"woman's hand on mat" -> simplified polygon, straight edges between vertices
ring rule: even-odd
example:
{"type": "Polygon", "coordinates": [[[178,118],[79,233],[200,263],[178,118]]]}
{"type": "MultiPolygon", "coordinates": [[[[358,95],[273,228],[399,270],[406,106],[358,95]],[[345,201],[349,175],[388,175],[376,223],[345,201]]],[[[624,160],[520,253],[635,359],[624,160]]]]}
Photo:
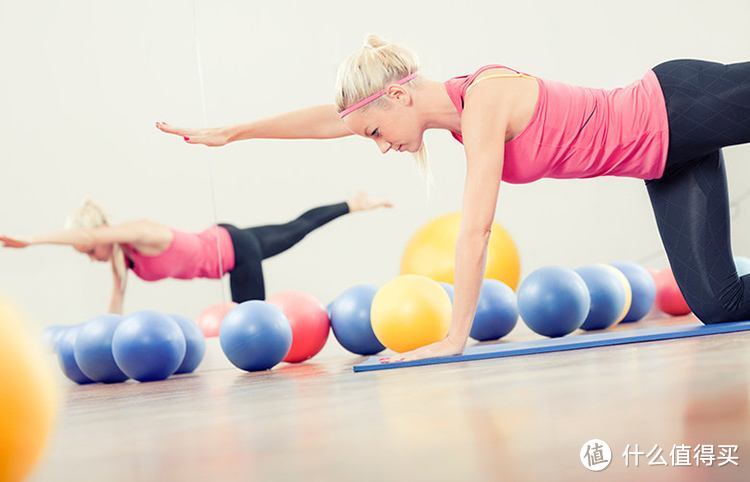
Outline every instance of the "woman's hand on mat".
{"type": "Polygon", "coordinates": [[[369,210],[380,208],[391,208],[395,205],[391,201],[384,199],[371,198],[367,192],[359,191],[347,201],[350,212],[369,210]]]}
{"type": "Polygon", "coordinates": [[[414,350],[390,357],[383,357],[378,360],[382,363],[388,363],[405,362],[431,358],[459,355],[463,353],[465,347],[466,341],[460,341],[447,337],[441,341],[424,346],[414,350]]]}
{"type": "Polygon", "coordinates": [[[18,237],[12,237],[4,235],[0,235],[0,243],[2,243],[3,247],[10,248],[23,248],[27,247],[31,245],[31,240],[29,239],[18,237]]]}
{"type": "Polygon", "coordinates": [[[216,128],[194,129],[178,128],[164,122],[156,122],[156,127],[163,132],[183,137],[184,141],[190,144],[200,144],[215,147],[226,145],[229,141],[229,136],[224,128],[216,128]]]}

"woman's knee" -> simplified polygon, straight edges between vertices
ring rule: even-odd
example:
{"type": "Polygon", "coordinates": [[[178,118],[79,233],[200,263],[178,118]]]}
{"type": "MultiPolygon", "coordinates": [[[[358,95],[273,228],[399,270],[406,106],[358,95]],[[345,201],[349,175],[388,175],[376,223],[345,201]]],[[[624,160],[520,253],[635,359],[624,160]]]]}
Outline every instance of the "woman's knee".
{"type": "Polygon", "coordinates": [[[748,319],[748,314],[738,309],[736,304],[719,303],[717,299],[717,302],[705,303],[688,303],[693,312],[700,321],[706,325],[730,322],[743,321],[748,319]]]}

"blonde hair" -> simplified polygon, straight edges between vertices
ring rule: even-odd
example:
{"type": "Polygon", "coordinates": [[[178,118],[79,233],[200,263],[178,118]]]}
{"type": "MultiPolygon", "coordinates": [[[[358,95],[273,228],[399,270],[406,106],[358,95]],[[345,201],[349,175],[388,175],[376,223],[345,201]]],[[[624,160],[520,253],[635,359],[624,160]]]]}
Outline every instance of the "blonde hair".
{"type": "MultiPolygon", "coordinates": [[[[90,199],[86,199],[66,220],[65,229],[72,229],[79,228],[88,229],[97,228],[110,225],[105,211],[96,203],[90,199]]],[[[127,279],[127,268],[125,262],[125,256],[122,247],[119,243],[113,243],[112,262],[115,270],[122,281],[121,288],[124,292],[127,279]]]]}
{"type": "MultiPolygon", "coordinates": [[[[365,45],[351,55],[339,65],[335,89],[335,105],[339,112],[393,83],[419,70],[419,62],[416,54],[405,48],[392,43],[387,42],[375,35],[367,35],[365,45]]],[[[427,151],[423,143],[419,151],[413,154],[420,170],[426,179],[430,178],[429,166],[427,160],[427,151]]],[[[382,107],[389,105],[381,98],[362,108],[365,109],[375,105],[382,107]]],[[[404,85],[418,85],[419,81],[418,77],[404,85]]]]}

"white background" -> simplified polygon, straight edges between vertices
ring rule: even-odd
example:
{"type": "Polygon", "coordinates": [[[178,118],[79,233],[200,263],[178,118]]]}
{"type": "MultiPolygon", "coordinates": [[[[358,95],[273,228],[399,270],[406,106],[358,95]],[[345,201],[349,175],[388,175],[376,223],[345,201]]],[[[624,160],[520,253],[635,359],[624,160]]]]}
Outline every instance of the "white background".
{"type": "MultiPolygon", "coordinates": [[[[352,215],[315,232],[295,248],[265,263],[268,293],[288,288],[309,291],[326,303],[354,282],[382,283],[397,274],[402,247],[413,231],[433,216],[459,208],[464,167],[462,147],[445,132],[431,131],[427,135],[436,184],[429,198],[410,156],[403,154],[380,155],[373,142],[355,138],[331,141],[248,141],[218,149],[190,146],[153,128],[157,119],[190,127],[204,124],[195,48],[195,19],[193,1],[0,1],[0,163],[0,233],[30,234],[59,228],[84,197],[91,197],[107,208],[114,223],[145,217],[185,230],[200,230],[215,222],[210,199],[210,170],[213,165],[218,219],[241,226],[285,221],[313,205],[340,201],[360,187],[395,200],[398,209],[352,215]]],[[[309,105],[331,102],[337,65],[372,32],[417,51],[426,77],[441,80],[470,72],[487,63],[502,63],[541,77],[592,87],[612,88],[629,84],[661,61],[685,56],[726,62],[750,60],[750,4],[747,0],[610,2],[594,0],[502,2],[484,1],[273,2],[199,0],[197,20],[209,124],[218,125],[245,121],[309,105]]],[[[656,254],[644,264],[661,268],[665,261],[643,182],[633,179],[603,178],[568,181],[546,180],[523,186],[502,185],[496,220],[510,231],[520,247],[524,275],[545,264],[576,265],[620,259],[640,260],[656,254]]],[[[23,251],[0,250],[0,294],[18,303],[38,325],[79,322],[106,310],[110,288],[109,268],[63,247],[40,247],[23,251]]],[[[129,311],[148,308],[196,316],[203,307],[222,298],[218,281],[145,283],[132,276],[125,307],[129,311]]],[[[726,149],[731,197],[736,197],[750,187],[750,148],[743,146],[726,149]]],[[[750,255],[750,200],[735,218],[733,236],[736,254],[750,255]]]]}

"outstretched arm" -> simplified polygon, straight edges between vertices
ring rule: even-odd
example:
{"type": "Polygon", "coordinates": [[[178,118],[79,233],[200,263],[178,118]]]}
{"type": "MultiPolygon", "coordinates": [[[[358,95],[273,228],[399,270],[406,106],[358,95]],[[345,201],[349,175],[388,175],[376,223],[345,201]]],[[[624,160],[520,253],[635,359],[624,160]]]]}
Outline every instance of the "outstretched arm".
{"type": "Polygon", "coordinates": [[[253,139],[329,139],[353,135],[340,118],[335,106],[331,104],[310,107],[247,123],[218,128],[192,129],[178,128],[162,122],[157,122],[155,126],[163,132],[180,136],[188,143],[212,146],[221,146],[235,141],[253,139]]]}
{"type": "Polygon", "coordinates": [[[100,244],[121,243],[137,243],[143,241],[144,229],[137,223],[128,223],[116,226],[105,226],[94,228],[76,228],[51,232],[28,237],[20,237],[0,236],[0,241],[4,247],[17,248],[23,248],[33,245],[48,244],[67,245],[77,247],[85,250],[90,249],[100,244]]]}

